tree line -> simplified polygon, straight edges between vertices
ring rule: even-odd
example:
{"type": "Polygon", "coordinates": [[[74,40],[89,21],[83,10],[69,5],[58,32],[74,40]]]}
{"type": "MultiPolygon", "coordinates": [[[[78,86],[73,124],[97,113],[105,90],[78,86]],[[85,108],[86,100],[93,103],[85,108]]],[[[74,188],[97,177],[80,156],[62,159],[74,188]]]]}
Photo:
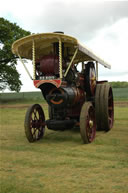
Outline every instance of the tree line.
{"type": "Polygon", "coordinates": [[[110,83],[113,89],[114,88],[128,88],[128,82],[124,81],[115,81],[117,82],[113,81],[115,82],[110,82],[110,83]]]}

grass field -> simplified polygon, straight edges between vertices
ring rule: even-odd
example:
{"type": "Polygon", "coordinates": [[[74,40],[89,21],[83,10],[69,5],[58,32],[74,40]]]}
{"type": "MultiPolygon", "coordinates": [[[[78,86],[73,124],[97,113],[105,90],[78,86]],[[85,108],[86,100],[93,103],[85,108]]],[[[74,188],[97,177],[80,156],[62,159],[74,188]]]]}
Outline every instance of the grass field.
{"type": "MultiPolygon", "coordinates": [[[[2,104],[0,110],[0,176],[0,193],[128,193],[128,102],[124,101],[125,102],[116,102],[115,109],[115,122],[114,127],[109,133],[98,132],[95,140],[92,144],[86,145],[82,144],[82,142],[79,131],[73,131],[55,132],[46,129],[45,135],[43,139],[36,143],[30,144],[27,140],[24,133],[24,118],[28,103],[22,104],[2,104]]],[[[42,104],[45,110],[46,117],[48,117],[47,108],[46,104],[42,104]]]]}

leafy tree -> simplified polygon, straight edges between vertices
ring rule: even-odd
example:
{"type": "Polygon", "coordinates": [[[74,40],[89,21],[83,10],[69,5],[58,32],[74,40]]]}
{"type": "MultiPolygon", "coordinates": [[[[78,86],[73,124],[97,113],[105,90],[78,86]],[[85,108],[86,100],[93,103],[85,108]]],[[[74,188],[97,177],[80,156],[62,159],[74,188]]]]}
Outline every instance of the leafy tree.
{"type": "Polygon", "coordinates": [[[16,67],[18,57],[12,53],[11,48],[13,42],[18,39],[28,35],[31,33],[27,31],[26,31],[19,27],[16,23],[12,23],[7,20],[3,18],[0,18],[0,90],[3,90],[7,88],[12,91],[17,91],[17,93],[20,89],[22,84],[19,78],[20,78],[20,74],[17,72],[16,67]]]}

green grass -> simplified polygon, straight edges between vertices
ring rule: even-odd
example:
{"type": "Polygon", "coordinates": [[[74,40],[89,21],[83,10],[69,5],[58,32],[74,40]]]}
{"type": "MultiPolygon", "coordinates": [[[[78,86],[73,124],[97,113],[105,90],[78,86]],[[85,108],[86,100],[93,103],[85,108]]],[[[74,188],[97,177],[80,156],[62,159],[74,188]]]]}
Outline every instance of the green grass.
{"type": "MultiPolygon", "coordinates": [[[[62,132],[55,132],[46,129],[45,135],[43,139],[35,143],[29,143],[25,137],[24,128],[24,118],[27,108],[20,108],[18,106],[14,108],[1,108],[0,111],[0,181],[0,193],[66,193],[127,193],[128,191],[128,117],[128,107],[116,106],[115,109],[115,122],[114,127],[109,133],[98,132],[95,140],[92,144],[84,145],[82,142],[79,131],[73,131],[69,130],[62,132]]],[[[48,117],[47,106],[43,104],[45,111],[46,117],[48,117]]]]}

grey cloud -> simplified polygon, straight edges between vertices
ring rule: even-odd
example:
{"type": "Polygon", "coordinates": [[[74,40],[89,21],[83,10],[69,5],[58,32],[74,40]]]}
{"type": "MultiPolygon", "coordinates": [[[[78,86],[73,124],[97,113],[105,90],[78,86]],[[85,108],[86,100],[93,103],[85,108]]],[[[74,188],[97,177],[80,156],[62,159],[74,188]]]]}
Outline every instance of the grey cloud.
{"type": "Polygon", "coordinates": [[[73,3],[73,1],[72,1],[68,3],[64,1],[52,1],[54,2],[47,3],[42,9],[42,13],[37,16],[39,17],[34,17],[33,20],[32,30],[30,30],[36,33],[39,32],[50,32],[58,30],[64,31],[67,34],[75,36],[81,40],[85,39],[88,40],[94,36],[97,31],[106,26],[108,26],[112,24],[122,18],[128,18],[128,2],[126,1],[116,1],[118,2],[112,1],[106,2],[88,3],[85,1],[78,1],[73,3]]]}

